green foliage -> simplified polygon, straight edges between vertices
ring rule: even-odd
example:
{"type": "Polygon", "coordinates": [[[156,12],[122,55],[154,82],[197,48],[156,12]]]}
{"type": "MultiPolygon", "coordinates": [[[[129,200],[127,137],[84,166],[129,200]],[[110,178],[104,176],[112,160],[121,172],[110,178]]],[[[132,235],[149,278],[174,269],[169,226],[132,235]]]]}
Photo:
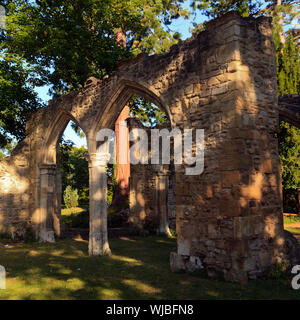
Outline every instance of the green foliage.
{"type": "Polygon", "coordinates": [[[40,77],[41,81],[52,85],[52,92],[56,94],[65,93],[81,86],[89,76],[94,76],[100,79],[114,70],[118,61],[135,55],[141,52],[160,53],[169,49],[171,45],[177,42],[168,26],[172,20],[181,16],[188,17],[189,12],[181,6],[185,0],[173,1],[137,0],[133,1],[117,0],[100,1],[96,0],[43,0],[37,1],[11,0],[4,1],[8,15],[6,23],[7,24],[3,39],[8,50],[24,58],[27,63],[36,66],[36,71],[40,77]],[[126,49],[116,44],[116,36],[119,31],[125,33],[127,42],[126,49]]]}
{"type": "Polygon", "coordinates": [[[246,17],[250,15],[268,15],[273,17],[276,24],[279,22],[279,13],[281,14],[281,18],[285,21],[288,21],[295,16],[297,12],[294,6],[297,2],[297,0],[282,0],[280,6],[276,0],[259,0],[261,1],[253,0],[193,0],[191,4],[194,9],[198,8],[200,10],[204,11],[205,15],[211,18],[216,18],[225,14],[230,11],[235,11],[239,12],[242,16],[246,17]]]}
{"type": "Polygon", "coordinates": [[[284,216],[284,224],[288,224],[299,223],[300,221],[300,217],[298,216],[284,216]]]}
{"type": "MultiPolygon", "coordinates": [[[[34,86],[31,71],[23,64],[21,59],[0,49],[0,144],[0,148],[5,148],[8,144],[12,142],[13,137],[19,140],[23,139],[25,136],[25,123],[29,114],[42,106],[40,101],[34,91],[34,86]]],[[[1,29],[0,31],[0,39],[1,37],[1,29]]],[[[0,42],[0,47],[1,49],[1,40],[0,42]]]]}
{"type": "Polygon", "coordinates": [[[192,6],[199,9],[204,11],[205,15],[211,18],[216,18],[230,11],[235,11],[239,12],[243,16],[248,16],[253,13],[257,12],[261,5],[261,2],[254,0],[204,0],[200,1],[192,1],[192,6]]]}
{"type": "Polygon", "coordinates": [[[176,239],[177,238],[177,234],[176,229],[170,229],[170,232],[169,237],[172,238],[176,239]]]}
{"type": "MultiPolygon", "coordinates": [[[[72,141],[68,141],[62,140],[62,142],[60,145],[60,165],[62,180],[62,189],[65,190],[69,184],[73,189],[78,189],[78,201],[81,206],[89,206],[89,183],[88,154],[88,150],[83,146],[79,148],[73,145],[72,141]]],[[[115,177],[113,174],[113,166],[108,166],[107,173],[108,177],[107,200],[109,206],[111,203],[114,195],[116,191],[117,185],[115,177]]]]}
{"type": "Polygon", "coordinates": [[[69,208],[74,208],[78,206],[78,193],[77,189],[72,189],[72,187],[68,185],[65,190],[64,193],[64,202],[66,207],[69,208]]]}
{"type": "Polygon", "coordinates": [[[7,156],[9,156],[15,147],[17,143],[15,142],[17,141],[12,140],[12,141],[7,143],[3,148],[0,148],[0,161],[4,159],[7,156]]]}
{"type": "Polygon", "coordinates": [[[138,119],[146,126],[151,127],[155,127],[156,125],[160,125],[165,124],[169,122],[169,120],[167,116],[161,109],[151,102],[144,98],[140,97],[134,95],[130,100],[129,103],[130,112],[130,116],[134,117],[138,119]]]}
{"type": "Polygon", "coordinates": [[[117,192],[119,192],[118,188],[118,184],[116,178],[116,173],[117,165],[116,163],[114,164],[108,164],[107,171],[108,180],[107,191],[107,203],[108,207],[111,206],[112,202],[113,202],[114,196],[117,192]]]}
{"type": "Polygon", "coordinates": [[[60,164],[62,180],[62,189],[65,190],[68,185],[74,189],[78,189],[78,200],[81,205],[88,205],[89,201],[89,182],[88,161],[87,159],[88,153],[87,149],[83,146],[79,148],[74,146],[72,142],[63,140],[60,146],[60,164]]]}
{"type": "Polygon", "coordinates": [[[1,161],[7,156],[5,152],[3,151],[5,150],[0,150],[0,161],[1,161]]]}
{"type": "MultiPolygon", "coordinates": [[[[13,137],[20,141],[25,135],[25,120],[27,115],[42,106],[33,89],[40,86],[46,85],[50,86],[50,95],[57,96],[82,87],[87,78],[93,76],[102,79],[116,69],[118,62],[128,58],[133,57],[142,52],[153,53],[161,53],[166,51],[181,38],[179,34],[170,30],[169,26],[173,20],[182,17],[188,18],[190,11],[183,8],[183,4],[186,0],[170,0],[166,1],[146,0],[109,0],[105,1],[91,0],[0,0],[0,4],[4,6],[7,14],[5,30],[0,30],[0,147],[4,147],[9,140],[13,137]],[[126,48],[117,44],[116,38],[119,31],[126,35],[126,48]]],[[[81,130],[77,130],[78,134],[83,134],[81,130]]]]}
{"type": "MultiPolygon", "coordinates": [[[[297,212],[297,204],[298,202],[296,189],[300,187],[300,130],[297,128],[287,123],[281,122],[280,124],[279,137],[279,149],[282,172],[283,200],[284,212],[297,212]]],[[[299,48],[294,41],[294,31],[290,30],[284,44],[281,43],[279,38],[278,33],[274,33],[274,38],[277,52],[278,84],[278,92],[279,96],[290,94],[300,94],[300,52],[299,48]]]]}
{"type": "Polygon", "coordinates": [[[82,208],[71,208],[69,209],[63,209],[62,212],[62,223],[69,227],[70,228],[89,228],[89,211],[82,208]]]}
{"type": "Polygon", "coordinates": [[[296,35],[294,30],[289,30],[289,31],[284,44],[280,43],[280,41],[278,33],[274,33],[274,41],[276,45],[277,56],[278,90],[278,95],[283,96],[289,94],[300,94],[300,51],[299,47],[294,40],[296,35]]]}
{"type": "Polygon", "coordinates": [[[109,184],[107,190],[107,202],[108,206],[110,206],[112,202],[114,193],[114,190],[112,184],[109,184]]]}
{"type": "Polygon", "coordinates": [[[296,188],[300,187],[300,130],[293,126],[281,121],[280,127],[279,142],[280,157],[282,168],[282,180],[283,188],[286,189],[296,188]]]}
{"type": "MultiPolygon", "coordinates": [[[[298,202],[296,189],[300,187],[300,130],[297,128],[287,123],[281,122],[280,124],[279,137],[279,149],[282,172],[283,200],[284,212],[298,212],[297,205],[298,202]]],[[[284,43],[281,41],[276,23],[273,32],[273,36],[276,47],[277,55],[277,71],[278,95],[283,96],[287,94],[300,94],[300,50],[295,41],[296,32],[293,30],[289,30],[284,43]]]]}

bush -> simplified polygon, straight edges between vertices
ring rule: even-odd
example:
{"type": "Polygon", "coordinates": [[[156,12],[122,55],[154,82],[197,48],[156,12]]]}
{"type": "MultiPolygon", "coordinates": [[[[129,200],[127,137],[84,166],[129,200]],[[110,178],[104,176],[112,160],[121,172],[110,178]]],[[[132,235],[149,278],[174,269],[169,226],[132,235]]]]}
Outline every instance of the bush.
{"type": "Polygon", "coordinates": [[[89,189],[88,187],[84,187],[80,189],[79,188],[78,195],[78,201],[81,207],[82,206],[89,206],[89,189]]]}
{"type": "Polygon", "coordinates": [[[64,201],[66,208],[73,208],[78,206],[78,193],[77,189],[72,189],[72,187],[68,185],[65,190],[64,193],[64,201]]]}

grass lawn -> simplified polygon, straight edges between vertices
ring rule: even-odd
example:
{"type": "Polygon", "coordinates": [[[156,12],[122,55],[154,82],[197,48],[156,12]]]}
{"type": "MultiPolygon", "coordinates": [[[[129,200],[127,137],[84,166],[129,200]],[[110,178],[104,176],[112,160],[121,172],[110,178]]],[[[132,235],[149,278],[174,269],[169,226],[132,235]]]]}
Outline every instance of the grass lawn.
{"type": "Polygon", "coordinates": [[[290,283],[291,279],[263,280],[250,281],[248,285],[244,286],[219,280],[208,279],[201,275],[175,274],[170,272],[169,261],[169,253],[176,249],[176,240],[153,236],[144,238],[139,237],[135,238],[111,239],[110,243],[113,254],[111,257],[91,257],[87,256],[88,243],[84,241],[77,241],[69,239],[61,240],[54,244],[25,243],[15,244],[10,244],[6,247],[0,247],[0,265],[5,266],[7,273],[7,290],[0,290],[0,299],[300,299],[300,292],[292,289],[290,283]]]}
{"type": "Polygon", "coordinates": [[[298,228],[286,227],[285,229],[290,232],[294,234],[295,235],[300,235],[300,228],[298,228]]]}
{"type": "Polygon", "coordinates": [[[300,217],[298,216],[294,216],[290,215],[292,216],[284,216],[284,224],[288,224],[299,223],[300,221],[300,217]]]}
{"type": "Polygon", "coordinates": [[[84,212],[88,210],[87,208],[77,207],[73,208],[63,208],[61,211],[62,216],[69,216],[73,214],[78,214],[84,212]]]}
{"type": "Polygon", "coordinates": [[[75,208],[66,208],[62,209],[61,213],[62,217],[62,221],[66,226],[74,228],[89,228],[89,217],[88,208],[77,207],[75,208]]]}

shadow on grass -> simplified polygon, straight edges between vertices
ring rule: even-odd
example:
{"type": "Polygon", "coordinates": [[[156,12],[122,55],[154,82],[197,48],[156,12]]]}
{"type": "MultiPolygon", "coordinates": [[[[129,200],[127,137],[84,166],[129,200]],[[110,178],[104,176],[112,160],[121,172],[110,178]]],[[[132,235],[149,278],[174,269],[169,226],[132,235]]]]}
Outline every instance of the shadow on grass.
{"type": "Polygon", "coordinates": [[[149,237],[145,238],[130,238],[112,239],[110,243],[113,254],[111,257],[88,257],[87,252],[87,241],[60,240],[55,244],[13,244],[0,249],[0,264],[6,267],[7,275],[7,290],[0,291],[0,299],[293,299],[300,298],[300,293],[292,289],[290,285],[290,280],[261,280],[251,281],[248,286],[242,287],[238,284],[209,279],[199,275],[181,274],[175,274],[170,271],[169,262],[169,254],[176,249],[176,240],[157,237],[149,237]]]}

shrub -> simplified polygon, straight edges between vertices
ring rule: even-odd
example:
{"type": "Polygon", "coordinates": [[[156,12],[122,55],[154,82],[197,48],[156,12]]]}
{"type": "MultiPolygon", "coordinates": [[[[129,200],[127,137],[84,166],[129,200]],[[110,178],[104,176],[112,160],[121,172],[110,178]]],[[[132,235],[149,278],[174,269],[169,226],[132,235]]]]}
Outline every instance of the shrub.
{"type": "Polygon", "coordinates": [[[72,187],[68,185],[65,190],[64,193],[64,201],[66,208],[73,208],[78,206],[78,193],[77,189],[72,189],[72,187]]]}

